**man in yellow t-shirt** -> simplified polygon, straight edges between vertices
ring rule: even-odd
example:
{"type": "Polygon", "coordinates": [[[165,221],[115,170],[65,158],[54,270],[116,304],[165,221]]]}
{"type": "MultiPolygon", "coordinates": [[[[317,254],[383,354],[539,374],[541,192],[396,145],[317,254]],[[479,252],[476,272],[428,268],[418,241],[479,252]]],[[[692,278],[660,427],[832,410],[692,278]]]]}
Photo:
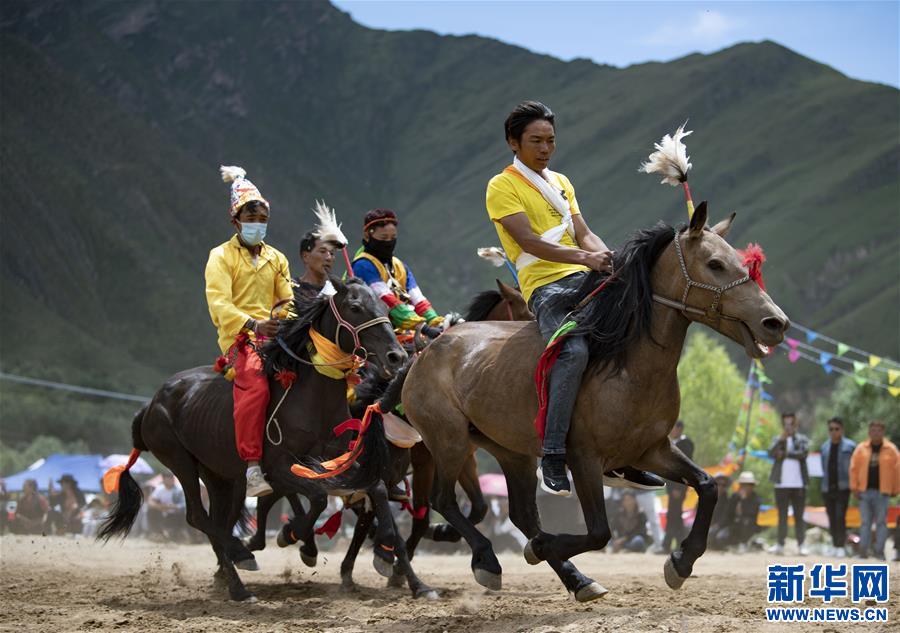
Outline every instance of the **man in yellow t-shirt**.
{"type": "MultiPolygon", "coordinates": [[[[515,155],[513,163],[491,179],[487,187],[486,206],[507,256],[516,266],[523,295],[536,318],[542,336],[548,341],[567,317],[568,309],[550,300],[562,293],[577,289],[586,279],[590,270],[611,272],[612,254],[602,239],[592,232],[581,215],[572,184],[564,175],[550,171],[547,167],[555,149],[555,115],[546,105],[534,101],[524,101],[512,111],[505,121],[506,142],[515,155]]],[[[571,491],[566,470],[566,437],[582,377],[590,356],[586,335],[570,335],[564,341],[550,378],[549,399],[542,459],[538,475],[543,489],[551,494],[569,496],[571,491]]],[[[663,482],[652,475],[630,468],[607,473],[606,484],[649,489],[659,488],[663,482]]]]}
{"type": "Polygon", "coordinates": [[[206,294],[210,315],[218,333],[218,344],[224,355],[234,354],[234,417],[236,444],[240,458],[248,464],[246,475],[248,496],[262,496],[273,492],[260,468],[265,417],[269,399],[268,379],[263,370],[260,356],[248,345],[236,341],[242,332],[257,340],[277,335],[278,321],[269,317],[275,303],[293,298],[287,257],[264,242],[270,209],[268,203],[240,167],[221,167],[223,180],[231,183],[230,221],[236,233],[231,239],[211,250],[205,271],[206,294]]]}

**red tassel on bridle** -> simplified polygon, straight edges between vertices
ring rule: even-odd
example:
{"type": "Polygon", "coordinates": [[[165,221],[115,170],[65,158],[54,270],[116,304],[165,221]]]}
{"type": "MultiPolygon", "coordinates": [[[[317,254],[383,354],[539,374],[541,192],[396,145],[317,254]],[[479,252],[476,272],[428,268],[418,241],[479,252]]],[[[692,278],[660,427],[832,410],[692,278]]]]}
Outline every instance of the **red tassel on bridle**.
{"type": "Polygon", "coordinates": [[[748,275],[762,290],[766,290],[761,270],[762,264],[766,261],[766,257],[761,246],[756,243],[749,243],[745,250],[737,249],[737,253],[741,257],[742,265],[748,269],[748,275]]]}

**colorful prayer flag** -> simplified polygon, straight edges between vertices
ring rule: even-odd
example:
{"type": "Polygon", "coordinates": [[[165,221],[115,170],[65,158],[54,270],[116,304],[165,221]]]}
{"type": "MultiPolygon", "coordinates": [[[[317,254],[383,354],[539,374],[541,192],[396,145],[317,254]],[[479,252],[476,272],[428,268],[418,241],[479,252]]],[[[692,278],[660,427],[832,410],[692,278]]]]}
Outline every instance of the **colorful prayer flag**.
{"type": "Polygon", "coordinates": [[[849,346],[846,344],[842,343],[838,343],[837,346],[837,350],[838,356],[843,356],[848,350],[849,352],[849,346]]]}
{"type": "Polygon", "coordinates": [[[869,366],[873,368],[877,366],[882,360],[882,358],[878,356],[873,355],[869,355],[869,366]]]}

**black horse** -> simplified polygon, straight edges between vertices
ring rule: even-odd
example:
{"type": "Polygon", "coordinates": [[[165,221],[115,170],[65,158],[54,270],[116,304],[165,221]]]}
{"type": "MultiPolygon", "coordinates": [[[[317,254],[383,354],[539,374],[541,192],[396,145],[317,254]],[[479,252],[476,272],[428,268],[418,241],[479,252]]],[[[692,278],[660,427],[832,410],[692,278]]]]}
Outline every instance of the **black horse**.
{"type": "MultiPolygon", "coordinates": [[[[431,493],[434,477],[434,459],[424,444],[419,443],[409,449],[389,445],[391,470],[387,483],[391,485],[402,483],[411,465],[413,477],[410,504],[414,510],[410,535],[406,540],[406,554],[411,561],[419,543],[423,537],[439,542],[459,542],[461,534],[448,523],[430,524],[431,493]]],[[[498,289],[483,291],[472,299],[462,321],[511,320],[529,320],[534,319],[519,290],[497,280],[498,289]]],[[[347,589],[353,588],[352,573],[356,557],[374,521],[374,512],[361,500],[346,508],[351,509],[357,514],[357,521],[352,540],[341,566],[342,586],[347,589]]],[[[287,498],[294,513],[294,521],[307,515],[298,496],[276,489],[275,493],[260,499],[257,506],[257,530],[247,542],[248,549],[256,552],[266,547],[265,537],[268,514],[280,499],[287,498]]],[[[487,505],[481,492],[474,454],[467,460],[458,480],[472,507],[467,517],[474,524],[478,524],[486,515],[487,505]]],[[[366,406],[374,402],[386,392],[390,383],[373,370],[363,372],[364,378],[355,391],[355,399],[349,408],[354,416],[361,417],[366,406]]],[[[316,565],[317,549],[313,538],[300,546],[300,558],[310,568],[316,565]]],[[[437,596],[433,591],[413,575],[405,577],[415,596],[437,596]]],[[[405,573],[398,564],[390,580],[391,586],[401,586],[405,573]]],[[[285,527],[279,535],[278,544],[283,547],[292,543],[285,535],[291,528],[285,527]]]]}
{"type": "MultiPolygon", "coordinates": [[[[291,473],[291,466],[309,456],[332,457],[347,450],[347,437],[335,438],[333,428],[349,418],[345,381],[327,377],[316,370],[307,351],[311,326],[325,335],[349,356],[360,352],[376,365],[384,378],[393,377],[403,366],[407,357],[390,328],[386,307],[365,284],[351,279],[346,285],[334,280],[335,296],[322,295],[312,302],[295,297],[295,316],[282,322],[277,337],[262,349],[271,392],[262,466],[275,488],[308,497],[311,509],[292,528],[296,537],[312,542],[314,522],[325,507],[329,492],[363,490],[369,495],[379,519],[375,537],[375,567],[382,575],[391,575],[395,550],[409,564],[389,508],[385,483],[389,462],[380,416],[373,416],[373,424],[362,438],[363,451],[357,463],[338,477],[318,480],[303,479],[291,473]],[[294,372],[297,378],[286,388],[274,377],[279,370],[294,372]]],[[[214,579],[226,583],[232,600],[254,599],[234,569],[258,570],[254,556],[232,532],[242,513],[245,494],[245,465],[238,457],[234,437],[232,385],[209,367],[199,367],[179,373],[169,379],[133,420],[133,444],[138,451],[149,450],[178,477],[184,489],[188,523],[208,536],[220,564],[214,579]],[[209,491],[210,508],[207,514],[201,503],[199,482],[201,478],[209,491]]],[[[118,502],[97,535],[106,540],[115,535],[127,536],[142,502],[141,490],[126,469],[120,477],[118,502]]],[[[397,403],[383,401],[387,411],[397,403]]]]}

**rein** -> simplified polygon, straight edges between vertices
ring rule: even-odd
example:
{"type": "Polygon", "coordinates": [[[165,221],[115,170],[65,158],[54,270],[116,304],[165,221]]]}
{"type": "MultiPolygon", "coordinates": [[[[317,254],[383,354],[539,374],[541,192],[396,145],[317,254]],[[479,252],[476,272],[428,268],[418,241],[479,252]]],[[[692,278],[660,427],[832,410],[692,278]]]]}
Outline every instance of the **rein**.
{"type": "Polygon", "coordinates": [[[686,283],[682,297],[680,302],[654,293],[651,299],[660,304],[680,311],[686,316],[690,314],[711,321],[727,320],[741,322],[738,318],[723,313],[718,307],[723,293],[748,281],[752,278],[748,274],[723,286],[715,286],[693,280],[688,273],[679,238],[679,231],[674,229],[674,244],[683,277],[686,283]],[[692,287],[710,291],[715,293],[715,297],[710,306],[705,309],[695,307],[688,304],[688,296],[692,287]]]}

